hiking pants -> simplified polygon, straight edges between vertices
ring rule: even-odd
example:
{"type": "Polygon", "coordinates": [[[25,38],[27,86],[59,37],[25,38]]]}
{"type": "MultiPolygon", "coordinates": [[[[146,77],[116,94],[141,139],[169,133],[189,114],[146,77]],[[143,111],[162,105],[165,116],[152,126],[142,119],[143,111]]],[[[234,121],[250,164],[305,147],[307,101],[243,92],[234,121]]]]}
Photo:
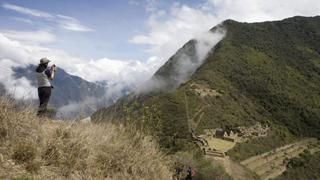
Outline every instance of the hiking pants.
{"type": "Polygon", "coordinates": [[[39,87],[38,90],[38,94],[40,102],[38,113],[38,115],[41,115],[47,111],[47,107],[51,94],[51,87],[39,87]]]}

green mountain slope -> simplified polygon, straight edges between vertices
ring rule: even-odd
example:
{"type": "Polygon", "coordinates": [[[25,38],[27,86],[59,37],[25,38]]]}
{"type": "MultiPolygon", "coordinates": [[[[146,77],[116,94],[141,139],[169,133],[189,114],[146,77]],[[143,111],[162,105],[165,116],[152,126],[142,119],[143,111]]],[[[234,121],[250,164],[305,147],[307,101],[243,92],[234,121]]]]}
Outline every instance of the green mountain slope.
{"type": "MultiPolygon", "coordinates": [[[[190,141],[191,137],[190,132],[202,133],[204,129],[217,128],[230,128],[244,125],[248,126],[260,122],[271,126],[272,132],[268,138],[256,140],[237,146],[232,154],[239,153],[239,148],[255,147],[246,152],[246,157],[258,152],[262,151],[290,140],[292,135],[320,137],[320,16],[315,17],[294,17],[280,21],[257,23],[241,23],[229,20],[222,23],[227,32],[223,40],[216,45],[214,51],[208,55],[204,62],[192,75],[189,80],[174,90],[172,85],[161,91],[153,91],[135,96],[125,98],[109,108],[101,109],[93,115],[93,119],[97,121],[109,120],[115,117],[122,117],[149,128],[159,139],[161,145],[174,151],[192,147],[190,141]],[[143,116],[142,120],[136,120],[138,116],[143,116]]],[[[175,75],[173,66],[175,62],[174,55],[153,77],[172,80],[175,75]]],[[[181,49],[192,48],[188,50],[192,57],[193,52],[192,45],[187,44],[181,49]]]]}

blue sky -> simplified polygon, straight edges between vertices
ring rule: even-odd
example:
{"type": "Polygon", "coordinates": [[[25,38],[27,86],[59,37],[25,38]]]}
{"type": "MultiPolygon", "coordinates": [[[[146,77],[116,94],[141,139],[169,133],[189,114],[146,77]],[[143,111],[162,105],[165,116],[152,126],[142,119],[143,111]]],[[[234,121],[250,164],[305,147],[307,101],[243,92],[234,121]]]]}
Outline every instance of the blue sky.
{"type": "Polygon", "coordinates": [[[33,31],[41,29],[48,30],[59,38],[57,42],[49,46],[56,48],[61,48],[73,54],[80,56],[84,56],[88,58],[99,58],[107,56],[113,58],[127,59],[134,57],[140,57],[138,52],[138,47],[133,46],[128,40],[135,32],[144,31],[144,19],[147,18],[143,7],[130,4],[126,1],[122,0],[118,1],[88,1],[74,0],[64,1],[60,0],[44,1],[40,0],[36,1],[24,0],[19,0],[15,1],[9,1],[8,3],[42,11],[52,14],[60,14],[78,19],[81,23],[92,29],[92,31],[84,32],[69,31],[64,29],[56,28],[53,22],[49,22],[42,18],[25,15],[12,10],[2,8],[0,11],[0,15],[1,19],[0,24],[1,29],[9,30],[28,31],[33,31]],[[27,23],[16,19],[19,18],[30,19],[34,23],[27,23]]]}
{"type": "MultiPolygon", "coordinates": [[[[182,24],[181,33],[186,29],[190,35],[194,31],[207,30],[223,20],[230,18],[249,22],[254,21],[275,20],[295,15],[315,15],[320,4],[315,0],[308,0],[301,2],[294,0],[295,2],[288,0],[272,0],[268,1],[260,0],[229,0],[227,1],[219,0],[115,0],[22,0],[5,0],[1,2],[0,13],[0,32],[5,32],[10,31],[12,37],[21,31],[24,32],[44,32],[51,37],[52,42],[41,43],[43,46],[56,49],[61,49],[73,55],[89,59],[100,59],[106,57],[112,59],[145,61],[152,56],[159,56],[160,51],[167,51],[166,49],[156,51],[151,48],[158,48],[151,46],[163,45],[167,42],[158,42],[156,38],[151,38],[152,34],[161,23],[165,26],[167,24],[171,26],[170,22],[175,23],[175,19],[179,21],[175,28],[179,29],[182,24]],[[149,41],[155,40],[154,44],[144,41],[135,41],[135,36],[148,36],[149,41]],[[70,23],[75,23],[80,27],[62,27],[71,21],[62,17],[75,18],[70,23]],[[38,14],[27,13],[17,10],[17,7],[40,13],[40,17],[38,14]],[[194,13],[197,20],[203,21],[202,24],[187,20],[192,18],[194,13]],[[177,13],[186,13],[186,17],[181,18],[177,13]],[[185,24],[179,22],[184,21],[194,27],[187,27],[185,24]],[[152,20],[159,24],[152,26],[152,20]],[[185,7],[194,12],[188,13],[185,7]],[[65,21],[63,25],[61,25],[61,21],[65,21]],[[188,31],[193,28],[197,30],[188,31]],[[16,31],[14,35],[12,31],[16,31]]],[[[182,41],[186,41],[193,36],[187,35],[180,40],[176,40],[175,30],[172,37],[163,37],[171,41],[179,41],[174,50],[168,50],[169,53],[173,54],[177,47],[182,46],[182,41]]],[[[156,35],[162,35],[161,31],[156,35]]],[[[162,57],[167,58],[169,54],[162,57]]],[[[167,36],[170,32],[165,32],[167,36]]]]}
{"type": "MultiPolygon", "coordinates": [[[[90,1],[84,0],[29,0],[12,0],[8,1],[3,1],[0,11],[0,30],[33,31],[43,30],[48,31],[58,37],[55,43],[46,44],[47,47],[62,49],[72,54],[83,57],[95,59],[105,57],[116,59],[134,59],[145,60],[149,55],[143,51],[144,45],[139,45],[128,42],[132,37],[140,33],[147,32],[146,22],[151,12],[148,9],[148,2],[128,0],[94,0],[90,1]],[[89,28],[89,31],[72,31],[57,27],[56,22],[19,12],[9,8],[3,7],[7,4],[22,7],[47,13],[51,15],[61,15],[75,18],[83,25],[89,28]]],[[[152,6],[165,9],[170,7],[174,2],[169,0],[155,2],[152,6]]],[[[196,0],[182,1],[183,2],[191,5],[195,4],[196,0]]]]}

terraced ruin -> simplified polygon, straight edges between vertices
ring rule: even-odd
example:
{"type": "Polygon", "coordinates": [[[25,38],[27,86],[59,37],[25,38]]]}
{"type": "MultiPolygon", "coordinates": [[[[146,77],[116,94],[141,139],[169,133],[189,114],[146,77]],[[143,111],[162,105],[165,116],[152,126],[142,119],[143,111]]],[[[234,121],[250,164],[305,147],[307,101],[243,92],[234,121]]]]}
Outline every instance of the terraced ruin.
{"type": "Polygon", "coordinates": [[[225,153],[226,152],[230,149],[234,147],[236,143],[234,142],[225,140],[221,138],[207,137],[206,138],[202,136],[197,136],[193,133],[192,132],[192,136],[195,141],[194,141],[203,151],[203,152],[208,159],[214,160],[214,162],[220,164],[226,171],[229,175],[235,179],[242,180],[249,180],[254,179],[251,175],[248,170],[238,163],[230,159],[225,153]]]}
{"type": "Polygon", "coordinates": [[[227,173],[233,177],[236,177],[240,179],[252,179],[252,177],[248,171],[249,170],[253,172],[257,175],[263,180],[271,179],[276,177],[282,174],[286,170],[286,166],[290,159],[296,157],[300,154],[305,150],[309,150],[312,154],[320,150],[320,142],[314,138],[310,138],[306,139],[290,144],[280,147],[268,152],[255,156],[249,158],[241,162],[240,164],[231,160],[225,153],[229,150],[233,148],[237,142],[235,139],[233,142],[231,138],[225,138],[225,136],[218,137],[212,136],[212,133],[208,133],[204,135],[197,136],[192,133],[194,139],[198,146],[202,149],[204,153],[208,158],[212,158],[226,169],[227,173]],[[236,173],[235,174],[235,170],[240,172],[236,173]],[[239,178],[240,175],[243,178],[239,178]]]}
{"type": "Polygon", "coordinates": [[[269,179],[274,178],[280,175],[286,170],[286,166],[288,162],[289,159],[296,157],[305,150],[307,150],[307,149],[311,152],[315,152],[319,150],[318,143],[317,139],[313,138],[309,138],[298,142],[286,145],[266,153],[246,159],[240,163],[245,166],[252,171],[259,175],[262,180],[266,180],[269,179]]]}
{"type": "Polygon", "coordinates": [[[235,146],[235,142],[229,141],[223,139],[211,137],[207,138],[205,138],[201,136],[197,136],[193,134],[192,135],[197,145],[198,145],[205,155],[216,157],[226,157],[225,153],[230,149],[234,147],[235,146]]]}
{"type": "MultiPolygon", "coordinates": [[[[210,129],[206,129],[202,135],[195,135],[192,130],[190,130],[195,143],[198,145],[205,155],[217,157],[226,157],[225,153],[236,145],[236,143],[240,143],[245,141],[259,137],[267,136],[269,130],[270,130],[269,126],[263,126],[259,123],[256,124],[250,127],[238,127],[233,130],[229,130],[229,131],[221,129],[222,128],[210,129]]],[[[192,122],[193,118],[189,121],[192,122]]],[[[192,129],[191,126],[190,129],[192,129]]]]}

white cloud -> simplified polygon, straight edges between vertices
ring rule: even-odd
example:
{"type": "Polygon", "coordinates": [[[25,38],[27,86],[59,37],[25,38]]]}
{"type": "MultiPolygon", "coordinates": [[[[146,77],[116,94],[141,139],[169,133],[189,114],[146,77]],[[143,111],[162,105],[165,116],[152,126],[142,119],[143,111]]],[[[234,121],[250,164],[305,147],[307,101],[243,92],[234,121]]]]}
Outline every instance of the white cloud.
{"type": "Polygon", "coordinates": [[[33,24],[34,22],[32,20],[25,18],[17,17],[13,17],[11,18],[17,21],[22,22],[29,24],[33,24]]]}
{"type": "Polygon", "coordinates": [[[92,97],[87,97],[86,99],[81,102],[69,102],[69,104],[63,106],[58,108],[58,115],[57,113],[58,118],[68,118],[77,117],[77,118],[82,116],[87,115],[97,110],[99,106],[98,106],[97,102],[101,101],[101,99],[99,99],[92,97]]]}
{"type": "Polygon", "coordinates": [[[252,22],[273,20],[277,20],[289,17],[294,16],[300,15],[307,16],[319,15],[320,11],[320,1],[316,0],[306,0],[302,1],[298,0],[271,0],[267,1],[263,0],[230,0],[226,1],[218,0],[208,0],[206,6],[212,6],[218,19],[229,19],[229,18],[240,21],[252,22]]]}
{"type": "MultiPolygon", "coordinates": [[[[40,58],[47,57],[53,61],[57,66],[62,68],[71,74],[76,75],[90,81],[106,81],[112,84],[116,84],[113,87],[119,91],[122,87],[134,87],[141,83],[149,78],[151,73],[155,71],[158,66],[156,61],[152,58],[144,63],[136,60],[128,60],[124,61],[120,60],[114,60],[106,58],[95,60],[84,59],[70,55],[64,51],[42,47],[38,45],[32,45],[10,39],[4,35],[0,33],[0,68],[1,72],[6,75],[1,76],[0,82],[4,83],[7,90],[12,91],[13,88],[22,83],[20,89],[26,88],[24,92],[28,92],[31,88],[29,87],[26,79],[20,80],[12,78],[13,72],[11,68],[16,67],[25,67],[30,64],[38,64],[40,58]]],[[[16,98],[25,97],[24,94],[17,94],[16,98]]],[[[109,94],[110,96],[116,94],[116,92],[111,90],[109,94]]],[[[34,98],[34,95],[29,97],[34,98]]]]}
{"type": "Polygon", "coordinates": [[[208,31],[212,26],[212,22],[216,22],[215,17],[210,14],[201,11],[184,5],[182,6],[176,5],[172,7],[169,16],[168,14],[166,19],[162,16],[159,18],[158,14],[151,14],[148,21],[148,25],[150,30],[148,34],[141,34],[134,37],[131,40],[132,43],[141,44],[145,44],[150,45],[150,48],[146,50],[151,54],[156,57],[164,63],[170,56],[174,54],[176,50],[189,40],[204,32],[208,31]]]}
{"type": "Polygon", "coordinates": [[[76,19],[72,17],[61,15],[57,15],[58,19],[57,21],[59,22],[59,26],[63,28],[64,29],[71,31],[85,32],[92,31],[92,29],[88,27],[83,25],[76,19]]]}
{"type": "MultiPolygon", "coordinates": [[[[85,32],[92,31],[92,29],[84,25],[77,19],[73,17],[57,14],[59,15],[56,15],[44,12],[39,10],[33,9],[28,8],[12,4],[7,3],[3,3],[2,7],[9,10],[12,10],[19,13],[40,18],[42,18],[46,21],[54,22],[56,24],[61,28],[70,31],[81,32],[85,32]]],[[[33,22],[29,20],[24,18],[19,18],[15,17],[15,19],[20,21],[27,22],[33,22]]]]}
{"type": "Polygon", "coordinates": [[[27,47],[23,47],[19,42],[10,40],[0,33],[0,59],[13,59],[14,64],[20,64],[18,65],[23,66],[27,65],[26,61],[27,62],[30,57],[29,58],[30,52],[30,48],[27,47]]]}
{"type": "Polygon", "coordinates": [[[304,1],[296,0],[225,0],[207,0],[194,7],[183,4],[173,3],[170,11],[165,16],[163,13],[163,9],[153,9],[150,13],[147,23],[149,30],[147,33],[136,35],[129,41],[136,44],[150,45],[146,50],[150,55],[155,56],[163,63],[181,47],[185,42],[210,29],[226,19],[232,19],[240,21],[251,22],[274,20],[278,20],[289,17],[299,15],[308,16],[319,15],[320,11],[320,0],[306,0],[304,1]]]}
{"type": "Polygon", "coordinates": [[[40,30],[38,31],[2,31],[1,33],[5,36],[10,39],[15,40],[29,44],[38,44],[51,43],[55,41],[56,41],[56,37],[52,33],[45,31],[40,30]]]}
{"type": "Polygon", "coordinates": [[[14,67],[18,67],[21,65],[9,59],[1,59],[0,62],[0,68],[1,72],[0,81],[5,87],[7,92],[13,95],[15,98],[20,99],[34,99],[38,96],[36,90],[31,84],[25,77],[19,78],[15,78],[13,72],[11,68],[14,67]]]}
{"type": "Polygon", "coordinates": [[[54,17],[50,14],[42,11],[37,10],[24,7],[15,5],[13,4],[5,3],[1,6],[4,8],[10,10],[16,11],[16,12],[24,14],[33,16],[38,17],[47,18],[51,18],[54,17]]]}

